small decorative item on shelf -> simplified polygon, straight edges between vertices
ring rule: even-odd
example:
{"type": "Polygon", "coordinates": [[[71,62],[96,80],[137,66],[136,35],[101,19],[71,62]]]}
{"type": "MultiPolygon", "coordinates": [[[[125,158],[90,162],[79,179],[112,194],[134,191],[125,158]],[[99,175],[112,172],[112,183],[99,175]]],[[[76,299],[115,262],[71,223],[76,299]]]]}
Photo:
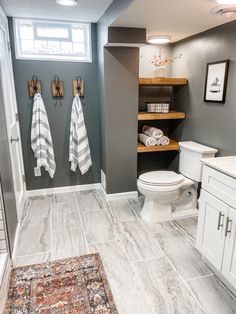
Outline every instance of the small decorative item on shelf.
{"type": "Polygon", "coordinates": [[[154,74],[155,77],[166,77],[167,73],[167,65],[173,62],[177,59],[181,59],[182,58],[182,54],[179,54],[179,55],[175,57],[172,57],[168,56],[165,52],[164,54],[161,48],[160,48],[158,56],[154,55],[153,59],[149,62],[154,65],[155,69],[154,74]]]}
{"type": "Polygon", "coordinates": [[[169,113],[170,108],[170,104],[168,103],[147,103],[147,112],[152,113],[169,113]]]}

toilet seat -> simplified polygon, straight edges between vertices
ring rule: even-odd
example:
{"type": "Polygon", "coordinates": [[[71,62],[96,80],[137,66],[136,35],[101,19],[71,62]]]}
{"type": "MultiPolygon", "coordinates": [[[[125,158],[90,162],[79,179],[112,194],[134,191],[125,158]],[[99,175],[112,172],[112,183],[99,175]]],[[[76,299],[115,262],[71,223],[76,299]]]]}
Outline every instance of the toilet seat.
{"type": "Polygon", "coordinates": [[[139,181],[142,183],[146,185],[157,186],[163,186],[161,187],[168,186],[173,186],[178,185],[182,183],[184,179],[183,176],[172,171],[151,171],[153,172],[148,172],[141,175],[140,174],[139,181]]]}

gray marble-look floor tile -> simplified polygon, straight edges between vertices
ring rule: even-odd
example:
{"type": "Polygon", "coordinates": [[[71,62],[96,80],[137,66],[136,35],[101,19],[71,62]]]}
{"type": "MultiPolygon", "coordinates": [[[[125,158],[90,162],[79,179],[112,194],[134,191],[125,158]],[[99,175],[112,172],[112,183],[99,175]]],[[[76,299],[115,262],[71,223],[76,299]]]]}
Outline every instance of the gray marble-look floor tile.
{"type": "Polygon", "coordinates": [[[236,314],[236,300],[229,292],[219,281],[215,276],[208,276],[201,278],[188,281],[192,289],[202,306],[206,313],[223,314],[236,314]]]}
{"type": "Polygon", "coordinates": [[[144,222],[152,233],[155,234],[171,231],[177,230],[177,228],[175,224],[171,221],[165,221],[167,222],[154,223],[150,223],[144,222]]]}
{"type": "Polygon", "coordinates": [[[134,268],[135,267],[141,279],[143,285],[153,308],[156,314],[175,314],[204,313],[201,308],[197,301],[191,293],[189,289],[184,285],[181,279],[178,275],[173,269],[165,257],[161,257],[161,258],[140,262],[134,264],[134,268]]]}
{"type": "Polygon", "coordinates": [[[59,203],[71,203],[76,204],[75,197],[75,196],[74,192],[68,192],[66,193],[54,194],[51,196],[52,202],[53,205],[57,205],[59,203]]]}
{"type": "Polygon", "coordinates": [[[161,250],[159,246],[146,226],[142,224],[142,222],[140,219],[135,221],[122,223],[116,226],[116,228],[119,228],[118,233],[120,237],[122,245],[127,253],[127,254],[132,263],[133,262],[156,257],[163,255],[161,250]]]}
{"type": "Polygon", "coordinates": [[[191,239],[195,240],[196,238],[197,227],[198,217],[196,216],[192,217],[190,217],[182,219],[178,219],[173,222],[178,226],[176,227],[178,227],[186,233],[191,239]]]}
{"type": "Polygon", "coordinates": [[[90,252],[99,252],[101,256],[104,266],[109,283],[113,294],[115,303],[117,307],[118,312],[124,314],[153,314],[153,312],[148,301],[144,291],[138,279],[121,246],[115,241],[111,241],[109,242],[96,244],[94,245],[90,245],[90,252]]]}
{"type": "Polygon", "coordinates": [[[112,225],[108,216],[107,212],[103,210],[98,210],[94,211],[87,211],[82,214],[82,219],[85,232],[86,240],[87,238],[88,243],[106,241],[110,240],[114,240],[114,231],[112,225]]]}
{"type": "Polygon", "coordinates": [[[112,221],[113,223],[122,222],[135,221],[137,218],[133,209],[129,204],[127,200],[114,200],[106,202],[108,203],[108,207],[111,214],[112,221]]]}
{"type": "Polygon", "coordinates": [[[178,230],[174,231],[161,233],[155,235],[158,242],[164,252],[171,261],[177,270],[184,279],[189,279],[203,276],[208,275],[212,273],[211,271],[203,261],[195,248],[191,245],[190,241],[179,231],[178,230]]]}
{"type": "Polygon", "coordinates": [[[53,206],[52,211],[52,230],[55,231],[67,229],[75,229],[79,227],[81,227],[81,223],[78,210],[76,205],[75,204],[63,203],[57,203],[59,204],[53,206]]]}
{"type": "Polygon", "coordinates": [[[65,230],[57,231],[52,233],[52,253],[51,257],[53,261],[54,260],[76,256],[83,255],[88,253],[88,248],[84,235],[81,228],[77,229],[69,230],[65,230]]]}
{"type": "Polygon", "coordinates": [[[98,210],[102,209],[106,207],[106,202],[100,198],[96,190],[92,190],[88,191],[85,191],[75,192],[75,195],[79,209],[81,212],[98,210]]]}
{"type": "Polygon", "coordinates": [[[43,219],[45,220],[38,221],[37,226],[36,225],[35,227],[33,223],[33,228],[31,227],[31,223],[28,224],[20,227],[19,237],[18,239],[16,252],[16,256],[20,256],[29,255],[45,252],[47,252],[51,250],[51,236],[50,223],[48,222],[48,218],[43,219]]]}
{"type": "Polygon", "coordinates": [[[140,215],[140,214],[144,201],[144,197],[145,196],[141,195],[137,198],[133,198],[127,199],[127,200],[130,205],[134,210],[139,217],[140,215]]]}
{"type": "Polygon", "coordinates": [[[50,196],[38,196],[36,197],[28,198],[25,203],[21,220],[21,224],[24,228],[25,227],[30,224],[30,227],[37,226],[38,223],[46,219],[49,220],[51,208],[50,207],[50,196]]]}
{"type": "Polygon", "coordinates": [[[43,263],[47,262],[51,260],[51,252],[44,252],[46,253],[41,253],[37,254],[24,256],[18,257],[16,257],[13,261],[13,265],[14,267],[18,267],[23,266],[36,264],[43,263]]]}

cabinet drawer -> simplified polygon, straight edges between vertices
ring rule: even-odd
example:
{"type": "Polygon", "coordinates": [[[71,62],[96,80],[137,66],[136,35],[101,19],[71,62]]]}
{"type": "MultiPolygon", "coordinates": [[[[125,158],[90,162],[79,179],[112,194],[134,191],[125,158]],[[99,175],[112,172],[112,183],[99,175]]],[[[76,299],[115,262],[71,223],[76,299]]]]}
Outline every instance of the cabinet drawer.
{"type": "Polygon", "coordinates": [[[222,201],[235,208],[236,208],[236,179],[233,178],[214,169],[206,165],[204,165],[203,174],[202,184],[202,188],[214,195],[218,198],[222,200],[222,201]]]}

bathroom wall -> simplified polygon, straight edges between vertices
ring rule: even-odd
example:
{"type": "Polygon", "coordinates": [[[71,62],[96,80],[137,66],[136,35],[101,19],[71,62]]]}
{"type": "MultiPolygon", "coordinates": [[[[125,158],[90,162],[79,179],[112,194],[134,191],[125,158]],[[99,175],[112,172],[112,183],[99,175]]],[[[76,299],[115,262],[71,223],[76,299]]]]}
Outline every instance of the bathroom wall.
{"type": "Polygon", "coordinates": [[[182,131],[182,140],[193,140],[219,149],[219,156],[236,154],[235,136],[236,132],[236,125],[235,121],[236,113],[236,106],[235,102],[236,96],[236,42],[235,38],[236,30],[236,21],[217,27],[177,43],[173,47],[173,54],[183,53],[183,58],[172,65],[172,76],[186,77],[190,80],[187,88],[179,89],[176,95],[176,104],[180,110],[186,111],[187,115],[182,131]],[[203,102],[206,68],[208,62],[220,61],[219,60],[230,59],[227,91],[225,104],[203,102]]]}
{"type": "MultiPolygon", "coordinates": [[[[163,59],[166,55],[168,56],[172,56],[172,48],[171,44],[163,45],[153,45],[147,44],[149,45],[145,45],[140,48],[139,63],[139,77],[155,77],[155,68],[153,64],[151,64],[151,60],[152,61],[154,56],[158,56],[160,54],[160,50],[161,50],[161,54],[163,59]]],[[[167,77],[171,75],[171,70],[172,66],[173,65],[169,64],[166,67],[166,75],[167,77]]]]}
{"type": "Polygon", "coordinates": [[[14,52],[14,47],[12,25],[12,20],[9,18],[10,33],[13,56],[13,65],[17,98],[18,107],[20,118],[20,124],[22,140],[24,162],[27,190],[37,189],[95,183],[100,182],[100,123],[98,78],[97,73],[98,67],[97,60],[96,25],[92,24],[92,39],[93,59],[92,63],[59,62],[51,61],[40,61],[16,60],[14,52]],[[42,82],[42,93],[50,124],[52,136],[57,167],[54,179],[50,179],[48,174],[42,171],[42,177],[34,177],[35,160],[31,149],[30,138],[30,132],[32,108],[32,100],[28,96],[27,81],[31,79],[32,75],[37,75],[42,82]],[[85,106],[83,107],[90,145],[93,164],[92,168],[83,177],[78,169],[76,173],[71,172],[68,160],[70,116],[73,98],[72,91],[72,82],[79,74],[84,81],[85,87],[85,96],[84,100],[85,106]],[[56,106],[51,94],[51,81],[56,73],[64,82],[65,95],[61,105],[56,106]]]}

